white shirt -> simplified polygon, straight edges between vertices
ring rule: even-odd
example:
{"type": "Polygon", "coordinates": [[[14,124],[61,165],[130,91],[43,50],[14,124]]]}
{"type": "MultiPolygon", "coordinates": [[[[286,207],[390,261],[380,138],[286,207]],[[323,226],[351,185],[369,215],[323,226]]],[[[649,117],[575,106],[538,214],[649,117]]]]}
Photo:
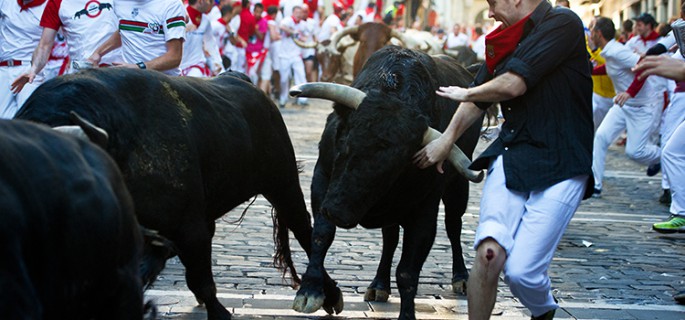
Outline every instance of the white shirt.
{"type": "Polygon", "coordinates": [[[39,25],[41,17],[47,4],[47,1],[39,6],[29,8],[20,12],[20,7],[15,0],[0,0],[0,61],[13,60],[18,60],[30,63],[33,52],[38,44],[42,34],[42,29],[39,25]]]}
{"type": "Polygon", "coordinates": [[[639,35],[635,35],[626,42],[625,45],[635,52],[639,54],[645,53],[647,50],[659,42],[660,38],[654,40],[644,41],[642,39],[639,35]]]}
{"type": "Polygon", "coordinates": [[[484,34],[480,36],[473,42],[472,49],[476,54],[478,59],[484,61],[485,59],[485,34],[484,34]]]}
{"type": "Polygon", "coordinates": [[[447,48],[449,49],[461,46],[468,46],[469,40],[467,35],[463,33],[460,33],[456,35],[452,32],[451,31],[448,35],[446,43],[447,48]]]}
{"type": "Polygon", "coordinates": [[[214,5],[210,10],[211,11],[207,14],[209,17],[211,22],[219,19],[220,17],[221,19],[221,11],[219,6],[218,5],[214,5]]]}
{"type": "Polygon", "coordinates": [[[373,11],[369,13],[366,12],[366,8],[365,8],[355,12],[352,18],[353,22],[357,22],[357,17],[361,17],[361,23],[359,24],[362,24],[370,22],[374,22],[375,12],[376,11],[373,11]]]}
{"type": "MultiPolygon", "coordinates": [[[[313,18],[308,18],[307,20],[303,20],[300,24],[302,25],[301,32],[306,40],[306,42],[310,42],[314,41],[314,34],[318,33],[318,26],[313,18]]],[[[305,58],[316,55],[316,48],[301,48],[302,52],[302,57],[305,58]]]]}
{"type": "MultiPolygon", "coordinates": [[[[625,92],[633,82],[635,75],[630,69],[636,65],[640,58],[639,54],[635,53],[628,47],[613,39],[611,39],[602,50],[600,54],[606,61],[606,68],[607,74],[611,79],[616,92],[625,92]]],[[[647,80],[644,85],[635,97],[627,100],[626,105],[633,106],[640,106],[652,103],[657,96],[652,83],[647,80]]]]}
{"type": "MultiPolygon", "coordinates": [[[[150,0],[146,1],[136,0],[114,0],[114,9],[119,21],[119,27],[121,38],[124,63],[136,63],[142,61],[148,61],[161,56],[167,53],[166,42],[175,39],[184,39],[186,25],[185,21],[186,13],[181,1],[175,0],[150,0]]],[[[170,75],[180,75],[180,68],[174,68],[163,72],[170,75]]]]}
{"type": "Polygon", "coordinates": [[[226,30],[226,25],[221,22],[219,22],[219,19],[215,19],[210,21],[210,25],[212,34],[214,37],[215,41],[219,47],[221,52],[222,50],[223,52],[223,47],[228,40],[228,38],[227,40],[228,34],[226,30]]]}
{"type": "MultiPolygon", "coordinates": [[[[112,0],[104,0],[100,3],[89,0],[49,0],[41,20],[41,26],[57,30],[61,27],[68,43],[70,61],[84,61],[118,29],[118,19],[113,9],[112,0]]],[[[121,50],[115,49],[102,57],[100,62],[104,64],[113,64],[113,62],[122,62],[121,50]]]]}
{"type": "MultiPolygon", "coordinates": [[[[302,51],[300,47],[296,45],[293,40],[294,34],[287,34],[281,30],[281,37],[280,46],[278,50],[280,58],[287,58],[302,57],[302,51]]],[[[281,22],[281,26],[287,27],[294,30],[299,33],[303,31],[304,25],[303,20],[296,24],[292,16],[289,16],[284,18],[281,22]]]]}
{"type": "Polygon", "coordinates": [[[185,39],[183,45],[183,51],[182,60],[180,65],[180,69],[184,69],[196,65],[204,65],[206,61],[205,50],[209,53],[213,62],[221,63],[221,59],[219,55],[219,51],[217,43],[212,32],[212,24],[207,14],[202,14],[200,25],[194,31],[186,33],[185,39]]]}
{"type": "Polygon", "coordinates": [[[331,38],[333,28],[336,28],[338,32],[344,28],[340,19],[336,14],[330,14],[324,21],[319,32],[317,37],[319,42],[322,42],[331,38]]]}
{"type": "MultiPolygon", "coordinates": [[[[644,41],[642,39],[639,35],[635,35],[627,41],[625,45],[635,52],[639,54],[645,53],[648,49],[657,44],[658,44],[662,37],[654,40],[644,41]]],[[[646,82],[651,82],[655,90],[664,91],[668,89],[668,83],[669,81],[665,78],[657,76],[650,76],[646,82]]],[[[667,49],[671,49],[668,46],[667,49]]],[[[645,89],[643,88],[641,91],[645,89]]]]}

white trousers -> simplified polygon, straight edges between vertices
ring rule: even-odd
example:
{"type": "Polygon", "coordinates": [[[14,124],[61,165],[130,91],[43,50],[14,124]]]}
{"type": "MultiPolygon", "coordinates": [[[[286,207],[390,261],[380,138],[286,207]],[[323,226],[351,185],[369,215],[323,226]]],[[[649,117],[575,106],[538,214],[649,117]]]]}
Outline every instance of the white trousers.
{"type": "Polygon", "coordinates": [[[279,62],[280,70],[279,68],[281,90],[279,100],[279,104],[284,104],[287,102],[290,86],[291,72],[293,79],[294,85],[306,83],[304,64],[302,58],[298,56],[293,57],[281,57],[279,62]]]}
{"type": "Polygon", "coordinates": [[[25,62],[25,65],[19,66],[6,66],[0,67],[0,119],[12,119],[16,113],[23,104],[33,92],[44,80],[42,73],[36,76],[33,83],[27,83],[19,94],[15,94],[11,92],[11,83],[22,74],[29,71],[30,67],[30,62],[25,62]]]}
{"type": "Polygon", "coordinates": [[[609,111],[597,130],[594,140],[593,155],[593,171],[595,182],[595,188],[601,189],[605,166],[605,161],[606,153],[610,145],[619,135],[625,129],[627,133],[627,138],[625,150],[627,156],[631,159],[643,165],[650,165],[659,162],[661,152],[659,147],[652,140],[652,135],[657,128],[658,121],[654,121],[660,116],[661,100],[652,104],[639,107],[625,105],[622,107],[615,105],[609,109],[609,111]]]}
{"type": "Polygon", "coordinates": [[[507,189],[502,157],[501,155],[490,165],[488,176],[483,187],[483,196],[481,202],[479,223],[475,238],[475,249],[484,239],[491,238],[498,242],[508,253],[504,268],[505,280],[514,295],[536,316],[558,307],[551,293],[551,282],[547,273],[555,250],[568,224],[579,205],[585,190],[587,175],[578,176],[558,183],[543,190],[528,192],[518,192],[507,189]]]}
{"type": "Polygon", "coordinates": [[[613,97],[604,97],[598,94],[593,92],[592,99],[593,112],[593,116],[594,130],[596,131],[611,107],[612,107],[614,103],[613,101],[613,97]]]}
{"type": "Polygon", "coordinates": [[[685,216],[685,120],[677,127],[664,147],[661,160],[662,162],[662,169],[672,182],[671,186],[671,194],[672,200],[670,208],[670,213],[678,215],[685,216]]]}
{"type": "MultiPolygon", "coordinates": [[[[663,113],[661,129],[661,142],[662,152],[671,137],[678,126],[685,121],[685,92],[679,92],[671,95],[670,103],[663,113]]],[[[668,174],[665,170],[662,170],[662,189],[670,189],[670,184],[668,174]]]]}

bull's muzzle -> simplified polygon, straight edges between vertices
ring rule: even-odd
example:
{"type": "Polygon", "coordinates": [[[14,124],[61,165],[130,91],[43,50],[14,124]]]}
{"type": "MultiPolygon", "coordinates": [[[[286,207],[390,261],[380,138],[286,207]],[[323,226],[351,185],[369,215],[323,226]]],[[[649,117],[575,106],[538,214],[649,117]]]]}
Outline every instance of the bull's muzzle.
{"type": "MultiPolygon", "coordinates": [[[[348,86],[332,83],[314,82],[295,86],[290,89],[290,95],[294,97],[306,97],[330,100],[356,110],[362,102],[366,96],[364,92],[358,89],[348,86]]],[[[455,145],[451,149],[448,159],[460,174],[473,182],[482,182],[484,175],[482,171],[475,171],[468,169],[472,161],[455,145]]],[[[424,134],[422,143],[424,146],[434,140],[439,138],[442,134],[438,131],[429,127],[424,134]]]]}

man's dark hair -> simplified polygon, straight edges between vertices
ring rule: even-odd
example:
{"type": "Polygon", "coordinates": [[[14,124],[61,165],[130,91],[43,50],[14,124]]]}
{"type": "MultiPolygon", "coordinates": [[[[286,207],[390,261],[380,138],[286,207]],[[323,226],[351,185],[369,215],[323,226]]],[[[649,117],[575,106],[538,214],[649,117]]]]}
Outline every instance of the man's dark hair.
{"type": "Polygon", "coordinates": [[[192,5],[196,4],[198,0],[188,0],[188,5],[192,5]]]}
{"type": "Polygon", "coordinates": [[[263,4],[261,3],[256,3],[254,6],[253,10],[257,8],[259,8],[263,10],[264,10],[263,4]]]}
{"type": "Polygon", "coordinates": [[[642,14],[635,18],[635,20],[640,21],[651,26],[653,28],[655,28],[657,26],[657,22],[653,16],[651,14],[647,13],[642,13],[642,14]]]}
{"type": "Polygon", "coordinates": [[[595,21],[594,30],[600,32],[604,39],[608,41],[614,39],[616,33],[615,26],[612,20],[606,17],[597,17],[595,21]]]}
{"type": "Polygon", "coordinates": [[[633,21],[629,19],[624,21],[623,20],[622,27],[623,31],[628,33],[632,33],[633,27],[633,21]]]}
{"type": "Polygon", "coordinates": [[[277,13],[279,9],[278,8],[278,7],[274,5],[270,5],[266,10],[268,15],[271,15],[277,13]]]}
{"type": "Polygon", "coordinates": [[[248,8],[250,4],[250,1],[248,0],[242,0],[241,6],[244,8],[248,8]]]}
{"type": "Polygon", "coordinates": [[[229,13],[232,13],[233,11],[233,6],[229,4],[230,5],[225,5],[220,8],[221,15],[222,17],[229,13]]]}

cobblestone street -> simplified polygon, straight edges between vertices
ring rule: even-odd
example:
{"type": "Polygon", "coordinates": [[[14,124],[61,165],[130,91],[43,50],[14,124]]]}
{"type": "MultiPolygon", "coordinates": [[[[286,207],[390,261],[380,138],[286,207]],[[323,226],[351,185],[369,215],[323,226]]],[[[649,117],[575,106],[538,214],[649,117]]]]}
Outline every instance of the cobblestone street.
{"type": "MultiPolygon", "coordinates": [[[[644,167],[628,160],[619,146],[611,145],[607,160],[607,169],[602,198],[584,201],[572,221],[556,252],[550,271],[554,292],[561,307],[557,312],[556,319],[685,319],[685,307],[673,303],[672,294],[685,288],[685,234],[664,235],[651,231],[651,224],[668,218],[668,208],[657,201],[661,193],[660,175],[647,178],[644,167]]],[[[273,246],[271,208],[264,198],[258,197],[240,224],[236,223],[246,206],[236,208],[218,221],[213,244],[213,271],[220,299],[236,319],[319,319],[392,319],[397,317],[399,309],[399,296],[393,281],[393,291],[389,303],[367,303],[362,300],[364,292],[374,275],[381,252],[381,231],[358,228],[347,230],[339,229],[326,261],[326,267],[343,291],[344,311],[336,316],[329,316],[322,310],[312,315],[297,313],[290,308],[296,292],[272,265],[273,246]]],[[[440,212],[436,241],[422,271],[417,298],[417,319],[466,319],[466,297],[451,292],[451,251],[440,212]]],[[[307,107],[288,105],[282,112],[298,157],[305,169],[300,177],[305,199],[309,205],[311,177],[318,153],[318,142],[327,116],[332,110],[329,102],[312,99],[307,107]]],[[[155,301],[162,319],[206,319],[206,312],[197,303],[185,284],[183,265],[175,258],[168,261],[166,269],[145,296],[155,301]]],[[[471,247],[477,222],[482,184],[471,184],[469,207],[465,215],[462,240],[467,266],[471,266],[475,252],[471,247]]],[[[500,280],[499,294],[492,319],[530,319],[528,312],[511,294],[505,284],[500,280]]],[[[305,273],[307,257],[293,237],[291,243],[298,274],[305,273]]],[[[395,252],[395,266],[401,253],[395,252]]],[[[475,154],[484,149],[481,144],[475,154]]]]}

